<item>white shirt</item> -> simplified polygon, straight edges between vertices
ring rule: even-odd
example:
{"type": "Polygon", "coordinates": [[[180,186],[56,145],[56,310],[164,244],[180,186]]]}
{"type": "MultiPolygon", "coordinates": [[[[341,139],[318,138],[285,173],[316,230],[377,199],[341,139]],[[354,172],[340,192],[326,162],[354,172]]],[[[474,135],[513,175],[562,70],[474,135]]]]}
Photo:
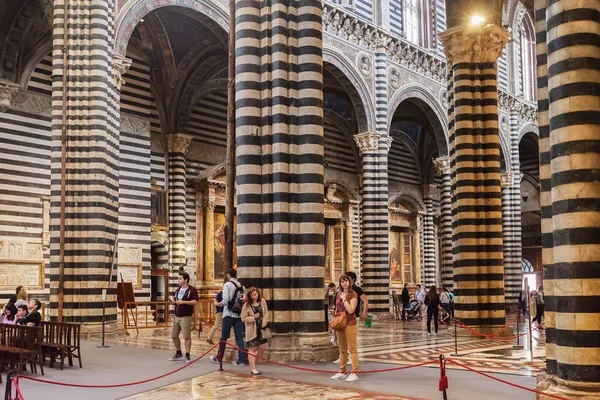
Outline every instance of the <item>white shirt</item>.
{"type": "Polygon", "coordinates": [[[416,300],[420,302],[423,302],[425,298],[425,293],[423,289],[421,289],[416,292],[416,300]]]}
{"type": "MultiPolygon", "coordinates": [[[[223,317],[227,317],[240,318],[239,314],[231,312],[229,309],[229,302],[234,296],[237,289],[237,286],[241,286],[240,282],[236,278],[232,278],[232,279],[224,284],[223,289],[223,298],[222,303],[224,306],[223,317]]],[[[245,293],[245,288],[242,286],[244,293],[245,293]]]]}

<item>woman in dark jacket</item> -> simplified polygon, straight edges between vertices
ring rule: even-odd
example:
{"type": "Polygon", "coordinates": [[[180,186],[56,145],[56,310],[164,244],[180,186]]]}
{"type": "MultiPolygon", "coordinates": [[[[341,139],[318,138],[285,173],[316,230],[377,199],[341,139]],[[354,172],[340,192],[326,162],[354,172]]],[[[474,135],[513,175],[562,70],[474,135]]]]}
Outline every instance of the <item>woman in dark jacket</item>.
{"type": "Polygon", "coordinates": [[[428,336],[431,336],[431,321],[433,317],[435,328],[435,334],[437,337],[438,331],[438,326],[439,312],[438,307],[440,304],[440,299],[435,285],[432,285],[426,297],[424,302],[427,307],[427,324],[428,336]]]}

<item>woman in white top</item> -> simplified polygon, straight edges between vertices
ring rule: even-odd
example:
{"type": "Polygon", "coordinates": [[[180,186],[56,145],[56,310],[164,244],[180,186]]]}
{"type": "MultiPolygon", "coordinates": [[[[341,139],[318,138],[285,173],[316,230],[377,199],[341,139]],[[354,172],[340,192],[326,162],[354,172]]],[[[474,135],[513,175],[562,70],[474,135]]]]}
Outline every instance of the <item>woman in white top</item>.
{"type": "Polygon", "coordinates": [[[442,286],[441,292],[440,295],[440,300],[441,306],[445,311],[449,316],[451,311],[450,307],[451,297],[449,291],[446,287],[442,286]]]}

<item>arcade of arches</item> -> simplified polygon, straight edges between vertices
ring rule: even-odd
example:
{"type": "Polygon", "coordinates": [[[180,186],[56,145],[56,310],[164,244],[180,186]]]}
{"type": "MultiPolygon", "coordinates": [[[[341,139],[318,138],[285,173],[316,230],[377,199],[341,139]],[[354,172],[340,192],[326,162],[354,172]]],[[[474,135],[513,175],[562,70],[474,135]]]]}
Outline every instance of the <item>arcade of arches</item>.
{"type": "MultiPolygon", "coordinates": [[[[236,35],[236,211],[234,263],[245,286],[261,287],[273,316],[273,331],[285,339],[271,343],[271,352],[289,360],[317,360],[336,353],[323,329],[323,289],[353,270],[370,300],[369,310],[382,325],[391,314],[392,294],[419,284],[445,286],[455,293],[456,316],[469,326],[488,332],[504,326],[517,311],[521,291],[546,286],[546,380],[539,386],[558,393],[600,394],[600,309],[598,147],[600,139],[600,46],[600,4],[568,0],[544,1],[430,1],[427,10],[434,20],[409,21],[405,2],[356,0],[352,9],[334,2],[313,0],[268,23],[290,25],[286,33],[262,32],[244,16],[271,15],[262,2],[238,2],[236,35]],[[486,26],[469,26],[464,10],[487,16],[486,26]],[[408,37],[395,25],[394,12],[412,28],[408,37]],[[320,33],[313,39],[293,37],[301,30],[320,33]],[[418,44],[411,37],[428,29],[432,34],[418,44]],[[261,33],[271,44],[268,51],[252,35],[261,33]],[[512,42],[505,27],[518,34],[512,42]],[[282,36],[296,44],[281,45],[282,36]]],[[[212,299],[221,288],[225,267],[225,233],[229,1],[225,0],[0,0],[0,269],[0,295],[7,300],[18,283],[43,302],[49,318],[83,323],[92,332],[102,320],[102,290],[109,287],[105,313],[111,325],[120,319],[115,286],[107,286],[115,253],[118,278],[132,283],[136,301],[164,302],[177,286],[178,272],[188,271],[202,299],[212,299]]]]}

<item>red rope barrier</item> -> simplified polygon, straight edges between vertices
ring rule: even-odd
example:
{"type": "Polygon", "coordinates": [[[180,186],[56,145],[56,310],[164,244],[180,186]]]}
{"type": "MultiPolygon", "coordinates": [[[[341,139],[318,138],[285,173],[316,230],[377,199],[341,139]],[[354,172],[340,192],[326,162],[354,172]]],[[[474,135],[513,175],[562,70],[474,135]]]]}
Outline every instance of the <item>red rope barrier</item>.
{"type": "Polygon", "coordinates": [[[532,389],[516,384],[512,383],[479,371],[467,366],[452,359],[447,359],[447,361],[461,367],[465,369],[483,376],[505,384],[524,390],[556,399],[561,400],[569,400],[569,399],[555,395],[550,394],[532,389]]]}
{"type": "Polygon", "coordinates": [[[518,318],[518,314],[511,322],[503,327],[499,330],[490,334],[484,334],[473,329],[464,324],[463,322],[458,319],[457,320],[459,325],[464,329],[478,336],[489,338],[493,338],[493,337],[498,335],[512,326],[518,318]]]}
{"type": "MultiPolygon", "coordinates": [[[[509,340],[513,340],[518,337],[522,337],[528,335],[528,332],[518,335],[513,335],[506,337],[502,337],[494,338],[489,335],[485,335],[469,327],[463,323],[458,320],[460,327],[470,333],[476,336],[484,337],[490,340],[504,341],[509,340]]],[[[537,331],[545,324],[540,324],[531,331],[537,331]]],[[[495,335],[509,327],[510,326],[506,326],[499,331],[495,333],[491,334],[491,335],[495,335]]],[[[540,331],[541,335],[544,333],[540,331]]]]}
{"type": "Polygon", "coordinates": [[[156,377],[143,380],[135,382],[118,384],[106,385],[94,385],[78,384],[57,382],[23,375],[19,375],[16,377],[37,382],[55,385],[71,387],[94,389],[98,389],[115,388],[133,386],[157,380],[166,377],[182,370],[192,365],[210,353],[214,349],[220,344],[216,344],[211,348],[200,356],[191,362],[187,363],[183,366],[172,371],[156,377]]]}
{"type": "MultiPolygon", "coordinates": [[[[253,355],[246,350],[240,350],[237,346],[227,343],[227,346],[242,352],[259,360],[283,367],[304,371],[308,372],[321,373],[325,373],[330,374],[336,371],[326,370],[321,370],[295,366],[278,362],[261,357],[257,355],[253,355]]],[[[366,370],[353,372],[357,374],[378,373],[395,371],[419,367],[430,364],[437,363],[438,361],[437,359],[426,362],[399,367],[390,368],[386,369],[372,370],[366,370]]]]}

